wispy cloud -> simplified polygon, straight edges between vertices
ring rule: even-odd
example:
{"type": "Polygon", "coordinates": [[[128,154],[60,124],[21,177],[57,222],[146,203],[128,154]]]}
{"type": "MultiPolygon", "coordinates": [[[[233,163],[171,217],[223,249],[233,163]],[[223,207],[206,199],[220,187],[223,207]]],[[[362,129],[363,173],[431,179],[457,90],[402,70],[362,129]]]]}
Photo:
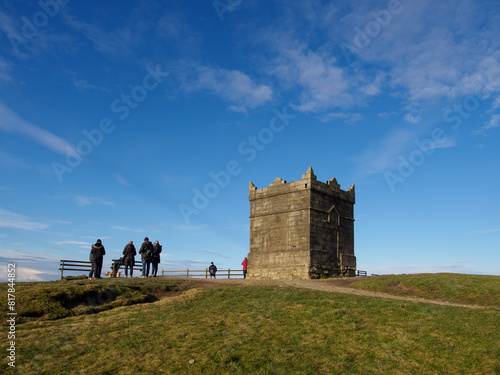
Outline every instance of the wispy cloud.
{"type": "Polygon", "coordinates": [[[122,226],[114,226],[111,228],[118,230],[130,232],[141,233],[145,233],[145,230],[140,228],[134,228],[122,226]]]}
{"type": "Polygon", "coordinates": [[[402,154],[412,147],[414,147],[413,141],[417,139],[422,132],[422,129],[409,128],[393,129],[380,140],[374,143],[362,153],[352,159],[358,164],[360,178],[366,177],[396,168],[398,162],[397,157],[402,154]]]}
{"type": "Polygon", "coordinates": [[[61,241],[52,241],[53,244],[60,245],[87,245],[90,243],[88,242],[77,241],[71,240],[63,240],[61,241]]]}
{"type": "Polygon", "coordinates": [[[11,228],[23,230],[28,231],[33,231],[37,232],[45,229],[49,227],[49,225],[45,223],[37,222],[30,218],[21,214],[16,213],[0,208],[0,228],[11,228]]]}
{"type": "Polygon", "coordinates": [[[81,33],[93,43],[97,51],[107,54],[116,55],[126,55],[130,53],[133,46],[137,44],[140,38],[140,33],[134,31],[128,28],[121,28],[121,29],[109,32],[102,29],[95,24],[91,24],[81,21],[65,12],[64,17],[67,24],[77,32],[81,33]]]}
{"type": "Polygon", "coordinates": [[[216,252],[207,251],[201,250],[203,251],[199,251],[199,253],[204,253],[212,255],[215,255],[219,257],[226,258],[230,258],[232,257],[216,252]]]}
{"type": "Polygon", "coordinates": [[[82,206],[86,206],[96,204],[103,205],[114,206],[114,203],[110,201],[97,197],[89,197],[81,195],[78,195],[74,197],[77,204],[77,205],[82,206]]]}
{"type": "Polygon", "coordinates": [[[181,79],[183,82],[181,86],[186,93],[205,91],[216,95],[225,101],[231,103],[228,109],[238,112],[246,113],[248,108],[254,108],[262,105],[272,100],[273,96],[273,90],[269,86],[257,83],[246,74],[237,70],[231,70],[220,68],[215,68],[198,65],[191,65],[189,72],[184,70],[181,79]]]}
{"type": "Polygon", "coordinates": [[[30,166],[19,158],[18,157],[2,151],[0,151],[0,163],[6,165],[18,168],[29,168],[30,166]]]}
{"type": "Polygon", "coordinates": [[[360,113],[338,112],[331,112],[320,116],[320,120],[323,122],[328,122],[336,120],[343,120],[346,124],[351,125],[362,120],[363,120],[364,116],[360,113]]]}
{"type": "Polygon", "coordinates": [[[53,151],[63,154],[67,153],[68,149],[72,150],[73,146],[68,142],[62,138],[48,131],[30,123],[19,116],[0,101],[0,130],[8,132],[13,132],[20,133],[30,138],[34,141],[53,151]]]}
{"type": "Polygon", "coordinates": [[[8,63],[6,60],[1,57],[0,58],[0,81],[3,81],[12,82],[12,79],[9,74],[12,68],[12,64],[8,63]]]}
{"type": "Polygon", "coordinates": [[[496,232],[500,232],[500,228],[495,228],[495,229],[479,230],[478,233],[483,233],[483,234],[496,232]]]}
{"type": "Polygon", "coordinates": [[[486,122],[483,126],[476,130],[471,133],[474,135],[481,135],[485,136],[487,131],[491,129],[500,127],[500,114],[494,114],[489,121],[486,122]]]}
{"type": "Polygon", "coordinates": [[[114,174],[114,177],[116,181],[120,184],[125,186],[130,187],[131,185],[124,177],[118,174],[114,174]]]}
{"type": "Polygon", "coordinates": [[[74,76],[72,80],[76,89],[81,92],[85,92],[91,90],[100,90],[107,91],[103,87],[97,86],[88,82],[87,80],[83,79],[78,79],[74,76]]]}
{"type": "Polygon", "coordinates": [[[403,117],[404,121],[409,123],[416,124],[420,123],[422,117],[414,115],[409,113],[408,113],[403,117]]]}

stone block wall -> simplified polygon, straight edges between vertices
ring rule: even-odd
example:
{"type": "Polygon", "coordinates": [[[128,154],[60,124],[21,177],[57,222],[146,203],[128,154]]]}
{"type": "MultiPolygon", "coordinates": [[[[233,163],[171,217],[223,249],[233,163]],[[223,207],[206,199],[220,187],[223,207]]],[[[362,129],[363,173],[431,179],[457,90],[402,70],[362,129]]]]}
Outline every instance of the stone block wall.
{"type": "Polygon", "coordinates": [[[326,183],[318,182],[310,167],[301,180],[289,183],[278,178],[267,188],[257,189],[251,182],[249,189],[250,211],[250,250],[248,256],[248,278],[312,278],[341,275],[354,276],[356,268],[356,259],[354,255],[354,230],[353,226],[354,185],[347,191],[342,191],[334,178],[326,183]]]}

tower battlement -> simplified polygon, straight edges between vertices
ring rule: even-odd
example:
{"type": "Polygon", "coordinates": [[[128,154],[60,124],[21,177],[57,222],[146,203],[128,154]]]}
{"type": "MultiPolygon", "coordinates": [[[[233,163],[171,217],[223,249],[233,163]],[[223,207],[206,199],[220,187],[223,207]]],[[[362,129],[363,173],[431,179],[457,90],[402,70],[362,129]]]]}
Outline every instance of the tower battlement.
{"type": "Polygon", "coordinates": [[[353,208],[355,201],[355,189],[353,184],[347,191],[341,189],[335,177],[324,183],[316,179],[311,166],[300,180],[288,183],[278,177],[268,187],[259,189],[250,181],[249,186],[250,216],[250,251],[248,255],[248,276],[255,278],[316,278],[322,276],[339,276],[343,275],[354,276],[356,268],[356,259],[354,255],[354,227],[353,208]]]}

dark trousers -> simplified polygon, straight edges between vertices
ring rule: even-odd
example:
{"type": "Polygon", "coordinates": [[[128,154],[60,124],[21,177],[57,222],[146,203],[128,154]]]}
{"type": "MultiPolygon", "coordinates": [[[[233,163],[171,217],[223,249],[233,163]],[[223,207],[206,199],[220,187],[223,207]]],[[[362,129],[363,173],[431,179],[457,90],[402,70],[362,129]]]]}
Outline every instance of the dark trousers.
{"type": "Polygon", "coordinates": [[[88,277],[91,278],[92,278],[94,274],[96,271],[96,265],[97,263],[93,261],[91,263],[91,270],[88,277]]]}
{"type": "Polygon", "coordinates": [[[154,262],[152,263],[151,274],[156,277],[158,270],[158,263],[154,262]]]}
{"type": "Polygon", "coordinates": [[[246,279],[247,271],[248,270],[243,270],[243,275],[244,279],[246,279]]]}
{"type": "Polygon", "coordinates": [[[96,278],[101,278],[102,262],[96,262],[95,270],[94,273],[96,278]]]}
{"type": "Polygon", "coordinates": [[[125,275],[128,276],[128,268],[130,268],[130,275],[132,278],[133,274],[133,265],[127,264],[125,264],[125,275]]]}
{"type": "Polygon", "coordinates": [[[92,268],[89,274],[89,278],[93,277],[96,278],[101,278],[102,262],[92,261],[92,268]]]}

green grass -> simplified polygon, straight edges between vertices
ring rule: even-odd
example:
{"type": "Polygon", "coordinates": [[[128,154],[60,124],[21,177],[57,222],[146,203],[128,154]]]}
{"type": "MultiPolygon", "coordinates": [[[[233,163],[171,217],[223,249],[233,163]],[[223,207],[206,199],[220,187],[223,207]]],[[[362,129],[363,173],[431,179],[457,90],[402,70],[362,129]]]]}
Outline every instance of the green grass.
{"type": "MultiPolygon", "coordinates": [[[[182,281],[169,279],[168,281],[156,279],[140,279],[124,278],[93,280],[75,278],[63,281],[16,283],[16,311],[18,315],[18,323],[36,320],[50,320],[64,318],[70,316],[95,313],[122,306],[155,301],[177,288],[182,281]]],[[[0,322],[5,323],[8,304],[1,305],[2,313],[0,322]]],[[[0,283],[0,290],[1,294],[6,296],[8,288],[7,283],[0,283]]]]}
{"type": "MultiPolygon", "coordinates": [[[[0,372],[19,374],[258,374],[500,374],[500,311],[495,308],[475,309],[400,301],[300,289],[263,286],[234,286],[214,289],[185,290],[181,293],[163,290],[170,297],[151,303],[122,306],[92,314],[77,315],[61,319],[28,321],[17,326],[17,367],[0,372]]],[[[127,279],[129,287],[161,289],[163,284],[178,283],[183,281],[166,279],[127,279]]],[[[119,280],[102,280],[93,287],[116,286],[119,280]]],[[[26,302],[28,292],[18,299],[19,306],[26,302]]],[[[18,288],[35,287],[35,283],[22,283],[18,288]]],[[[66,284],[65,289],[72,286],[73,281],[66,284]]],[[[182,285],[175,284],[177,289],[183,289],[182,285]]],[[[51,285],[60,294],[56,284],[51,285]]],[[[2,340],[1,351],[6,348],[2,340]]]]}
{"type": "Polygon", "coordinates": [[[472,304],[486,306],[500,307],[500,276],[495,276],[440,273],[436,274],[385,275],[383,276],[371,277],[357,281],[349,286],[354,288],[378,291],[397,295],[418,297],[464,304],[472,304]]]}

